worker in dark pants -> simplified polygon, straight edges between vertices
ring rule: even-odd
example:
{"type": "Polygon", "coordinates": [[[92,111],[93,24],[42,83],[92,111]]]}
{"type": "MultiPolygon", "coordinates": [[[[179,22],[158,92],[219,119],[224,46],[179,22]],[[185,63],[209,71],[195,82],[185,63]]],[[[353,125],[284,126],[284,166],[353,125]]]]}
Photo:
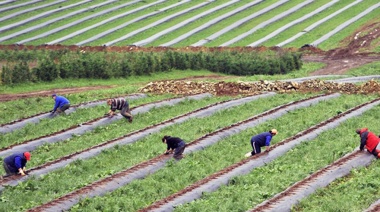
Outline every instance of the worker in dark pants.
{"type": "Polygon", "coordinates": [[[130,111],[129,105],[128,101],[122,98],[116,98],[112,99],[108,99],[107,101],[107,104],[111,106],[111,107],[108,113],[106,113],[110,116],[113,116],[116,110],[120,110],[120,114],[124,117],[130,122],[134,121],[133,120],[133,117],[130,111]]]}
{"type": "Polygon", "coordinates": [[[186,145],[186,143],[181,139],[177,137],[165,136],[162,138],[162,142],[167,144],[167,148],[164,154],[169,154],[174,152],[173,158],[177,160],[179,160],[183,158],[183,153],[185,149],[186,145]]]}
{"type": "Polygon", "coordinates": [[[26,173],[25,174],[26,169],[25,169],[27,161],[31,160],[31,156],[30,152],[25,152],[23,153],[15,153],[5,158],[3,162],[3,166],[6,173],[6,176],[16,175],[17,174],[21,174],[23,177],[26,173]]]}
{"type": "Polygon", "coordinates": [[[366,150],[375,156],[375,157],[379,159],[380,157],[380,150],[376,148],[378,145],[380,141],[380,138],[377,136],[372,132],[368,131],[368,128],[363,128],[361,129],[357,129],[356,132],[360,137],[361,138],[360,143],[360,150],[363,151],[365,146],[366,150]]]}
{"type": "MultiPolygon", "coordinates": [[[[252,137],[250,142],[251,142],[252,149],[251,156],[261,153],[261,147],[266,147],[266,150],[268,150],[273,136],[277,135],[277,133],[278,133],[276,129],[273,129],[268,132],[266,132],[256,135],[252,137]]],[[[247,156],[249,156],[248,154],[247,156]]]]}
{"type": "Polygon", "coordinates": [[[56,111],[59,115],[60,114],[66,110],[70,107],[70,103],[68,99],[62,96],[58,96],[55,94],[53,94],[52,97],[55,101],[55,104],[53,110],[50,111],[53,115],[56,111]]]}

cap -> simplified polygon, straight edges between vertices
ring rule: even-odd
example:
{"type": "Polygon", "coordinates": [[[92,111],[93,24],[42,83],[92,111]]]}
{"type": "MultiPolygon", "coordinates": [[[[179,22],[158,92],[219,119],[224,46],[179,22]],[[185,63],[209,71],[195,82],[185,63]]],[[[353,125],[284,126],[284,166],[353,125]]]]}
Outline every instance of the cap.
{"type": "Polygon", "coordinates": [[[53,96],[51,97],[57,96],[55,93],[51,95],[53,96]]]}
{"type": "Polygon", "coordinates": [[[24,155],[27,161],[28,159],[28,162],[31,158],[31,156],[30,152],[24,152],[24,155]]]}
{"type": "Polygon", "coordinates": [[[278,131],[276,129],[272,129],[270,132],[275,135],[277,135],[278,131]]]}
{"type": "Polygon", "coordinates": [[[356,133],[359,134],[360,134],[361,129],[357,128],[359,129],[356,129],[356,133]]]}

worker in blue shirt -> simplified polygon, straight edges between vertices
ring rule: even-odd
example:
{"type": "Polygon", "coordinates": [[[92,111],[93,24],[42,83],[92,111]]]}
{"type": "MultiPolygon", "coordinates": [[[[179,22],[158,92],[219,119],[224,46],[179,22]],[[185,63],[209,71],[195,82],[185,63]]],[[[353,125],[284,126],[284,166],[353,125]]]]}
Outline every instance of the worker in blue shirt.
{"type": "Polygon", "coordinates": [[[251,153],[252,156],[256,154],[261,153],[261,147],[266,147],[266,150],[268,150],[273,136],[277,135],[277,133],[278,133],[276,129],[273,129],[268,132],[266,132],[256,135],[251,138],[251,145],[253,150],[251,153]]]}
{"type": "Polygon", "coordinates": [[[53,115],[55,112],[60,113],[61,113],[68,109],[70,107],[70,103],[69,100],[62,96],[59,96],[55,94],[53,94],[52,97],[55,101],[55,104],[53,110],[50,111],[53,115]]]}
{"type": "Polygon", "coordinates": [[[25,169],[27,161],[31,160],[31,156],[30,152],[25,152],[23,153],[15,153],[5,158],[3,162],[3,166],[7,176],[18,174],[20,174],[24,176],[26,173],[25,174],[26,169],[25,169]]]}

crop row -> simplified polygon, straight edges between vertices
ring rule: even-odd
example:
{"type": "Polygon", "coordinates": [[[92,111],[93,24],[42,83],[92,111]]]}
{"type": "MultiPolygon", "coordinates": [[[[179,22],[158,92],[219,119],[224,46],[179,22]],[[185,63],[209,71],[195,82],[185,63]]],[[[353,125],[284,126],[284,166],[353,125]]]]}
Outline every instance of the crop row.
{"type": "MultiPolygon", "coordinates": [[[[224,0],[220,1],[205,2],[199,0],[179,2],[169,1],[137,1],[128,6],[123,6],[123,2],[110,2],[101,6],[93,7],[103,1],[92,1],[64,10],[58,11],[53,14],[23,24],[13,29],[5,30],[1,33],[9,38],[0,42],[6,44],[15,43],[25,40],[26,44],[38,45],[56,40],[66,45],[79,44],[83,41],[97,35],[101,35],[93,41],[89,42],[88,45],[103,45],[124,36],[126,40],[121,40],[114,45],[144,44],[155,46],[167,43],[193,30],[196,31],[173,46],[188,46],[206,38],[228,26],[234,25],[239,27],[231,29],[206,44],[208,46],[217,46],[227,42],[240,35],[246,33],[251,29],[256,26],[258,30],[242,40],[230,44],[235,46],[247,46],[271,33],[282,26],[292,22],[330,2],[326,0],[313,2],[270,23],[270,19],[303,2],[299,0],[286,2],[254,18],[243,21],[247,17],[276,3],[276,1],[259,1],[253,5],[246,1],[233,2],[224,0]],[[185,12],[177,16],[175,14],[199,4],[204,4],[196,9],[185,12]],[[64,19],[59,18],[83,9],[84,12],[73,15],[64,19]],[[247,7],[235,13],[231,12],[241,7],[247,7]],[[207,22],[216,22],[206,27],[202,27],[207,22]],[[45,22],[49,22],[45,27],[36,28],[45,22]],[[259,28],[260,24],[267,22],[268,26],[259,28]],[[221,18],[224,14],[231,13],[230,17],[221,18]],[[71,34],[72,38],[59,39],[71,34]],[[29,32],[23,34],[19,33],[22,29],[29,32]],[[174,8],[164,8],[177,4],[174,8]],[[84,31],[78,35],[75,31],[84,31]],[[55,23],[51,23],[52,19],[56,19],[55,23]],[[149,39],[148,43],[141,41],[149,39]],[[134,35],[126,38],[127,34],[134,35]],[[33,36],[36,40],[29,40],[33,36]],[[37,37],[45,32],[44,36],[37,37]],[[153,27],[152,22],[157,22],[153,27]],[[90,10],[94,14],[89,14],[90,10]],[[110,11],[105,13],[106,9],[110,11]],[[106,34],[101,34],[110,31],[106,34]]],[[[311,43],[320,37],[322,33],[332,31],[338,25],[343,23],[376,3],[376,0],[369,0],[364,2],[360,2],[331,18],[321,25],[286,46],[298,46],[307,43],[311,43]]],[[[355,0],[345,1],[340,1],[324,9],[319,13],[308,18],[295,25],[290,26],[267,42],[261,44],[266,45],[276,45],[329,15],[350,4],[355,0]]],[[[39,14],[55,9],[57,5],[61,7],[71,5],[67,2],[63,2],[53,6],[34,10],[19,16],[2,21],[4,27],[24,21],[24,17],[37,18],[39,14]]],[[[345,37],[357,27],[374,17],[379,9],[378,7],[358,21],[352,24],[335,38],[330,39],[327,43],[334,43],[338,38],[345,37]]],[[[3,17],[32,6],[28,6],[2,12],[3,17]]],[[[34,3],[35,6],[46,4],[47,2],[34,3]]],[[[6,7],[6,5],[0,5],[0,9],[6,7]]],[[[331,48],[325,44],[324,48],[331,48]]]]}
{"type": "MultiPolygon", "coordinates": [[[[170,163],[163,169],[141,180],[132,182],[128,185],[121,188],[104,197],[100,197],[93,199],[86,199],[76,207],[80,208],[84,207],[99,210],[104,210],[105,208],[118,209],[129,208],[136,210],[181,189],[217,171],[242,159],[244,153],[250,150],[249,143],[249,139],[251,135],[268,129],[272,127],[278,127],[284,134],[275,140],[283,138],[289,135],[293,135],[306,128],[325,119],[330,116],[334,115],[336,111],[324,112],[323,117],[308,116],[314,113],[316,109],[316,114],[320,114],[326,106],[325,104],[338,105],[343,98],[339,98],[339,100],[331,100],[306,109],[302,109],[291,112],[276,120],[266,122],[261,125],[224,139],[216,144],[204,149],[203,151],[192,153],[179,163],[170,163]],[[292,129],[287,129],[288,123],[292,122],[292,129]]],[[[343,100],[349,108],[350,106],[350,100],[343,100]]],[[[351,104],[356,105],[358,100],[353,100],[351,104]]],[[[201,209],[207,211],[209,207],[205,206],[201,209]]]]}
{"type": "MultiPolygon", "coordinates": [[[[138,152],[141,154],[144,154],[144,152],[147,153],[143,150],[146,149],[151,149],[147,146],[146,148],[144,145],[144,147],[139,150],[141,151],[135,151],[138,152]]],[[[162,149],[162,144],[158,144],[155,148],[156,150],[158,149],[162,149]]],[[[220,117],[216,119],[216,118],[213,117],[211,120],[221,120],[221,118],[220,117]]],[[[157,135],[155,135],[153,139],[152,137],[151,140],[158,140],[157,139],[157,135]]],[[[24,182],[27,184],[31,182],[34,182],[32,181],[26,181],[28,182],[24,182]]],[[[249,148],[248,146],[250,145],[245,145],[244,144],[245,148],[249,148]]],[[[194,124],[191,126],[197,126],[200,124],[194,124]]],[[[172,129],[167,132],[171,132],[174,130],[172,129]]],[[[80,163],[84,162],[85,163],[88,161],[83,161],[80,163]]],[[[207,124],[206,124],[202,126],[207,126],[207,124]]],[[[156,152],[156,154],[160,152],[159,150],[158,152],[156,152]]],[[[94,169],[94,172],[98,172],[100,171],[95,171],[94,169]]],[[[336,112],[337,111],[333,111],[332,113],[336,112]]],[[[241,153],[239,154],[240,156],[241,158],[241,153]]],[[[165,132],[161,133],[164,134],[165,134],[165,132]]],[[[152,141],[151,145],[153,142],[155,141],[152,141]]],[[[257,103],[256,106],[257,108],[257,103]]],[[[222,116],[223,117],[224,113],[222,116]]],[[[135,145],[130,145],[133,146],[135,145]]],[[[136,154],[131,154],[134,155],[136,154]]],[[[51,174],[47,175],[48,176],[51,174]]],[[[187,128],[189,128],[188,126],[187,128]]],[[[189,133],[191,133],[190,131],[189,133]]],[[[128,155],[127,153],[126,155],[128,155]]],[[[212,132],[212,129],[211,130],[212,132]]]]}
{"type": "Polygon", "coordinates": [[[157,143],[158,138],[165,134],[178,134],[186,140],[191,140],[196,137],[212,131],[217,128],[231,124],[254,114],[270,108],[274,106],[282,104],[290,99],[299,98],[303,95],[294,95],[294,97],[285,95],[281,95],[280,97],[267,99],[248,104],[218,113],[210,117],[188,121],[178,126],[175,125],[167,128],[158,133],[153,134],[142,139],[138,142],[130,145],[116,147],[108,151],[104,151],[95,158],[83,161],[78,161],[69,165],[64,168],[46,175],[42,179],[36,180],[29,180],[22,183],[18,186],[4,190],[2,196],[12,195],[13,192],[17,192],[18,188],[31,183],[38,184],[39,189],[32,191],[38,196],[39,204],[53,198],[55,198],[68,192],[73,189],[78,188],[100,178],[116,172],[122,169],[145,160],[153,156],[161,153],[164,148],[161,144],[157,143]],[[224,121],[214,122],[223,117],[230,117],[224,121]],[[59,178],[62,182],[57,181],[56,176],[68,176],[59,178]],[[55,194],[50,193],[56,190],[55,194]]]}

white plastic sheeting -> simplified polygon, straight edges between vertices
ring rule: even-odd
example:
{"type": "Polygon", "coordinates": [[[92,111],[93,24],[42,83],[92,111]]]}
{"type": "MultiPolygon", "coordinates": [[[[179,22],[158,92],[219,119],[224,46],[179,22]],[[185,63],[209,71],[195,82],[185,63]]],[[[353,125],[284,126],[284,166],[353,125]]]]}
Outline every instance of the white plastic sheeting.
{"type": "Polygon", "coordinates": [[[291,22],[290,22],[279,28],[273,32],[262,38],[248,45],[249,46],[253,47],[257,46],[266,41],[285,31],[289,28],[304,21],[309,18],[321,12],[322,12],[336,3],[340,1],[338,0],[332,0],[326,4],[301,17],[291,22]]]}
{"type": "Polygon", "coordinates": [[[340,25],[336,27],[336,28],[322,36],[322,37],[311,43],[312,46],[317,46],[321,43],[325,41],[337,33],[353,23],[357,21],[363,17],[370,13],[374,10],[380,7],[380,3],[378,3],[370,7],[364,11],[357,15],[340,25]]]}
{"type": "Polygon", "coordinates": [[[206,29],[219,22],[234,15],[247,9],[255,5],[260,3],[265,0],[255,0],[257,1],[250,2],[240,7],[215,18],[200,26],[195,28],[184,34],[183,34],[176,38],[166,43],[159,45],[162,46],[170,46],[175,44],[199,32],[206,29]]]}
{"type": "MultiPolygon", "coordinates": [[[[31,32],[49,25],[54,23],[60,20],[71,17],[78,14],[86,12],[95,8],[115,2],[116,0],[109,0],[96,5],[90,6],[91,7],[81,9],[70,13],[47,21],[22,30],[16,32],[8,35],[6,36],[0,37],[0,42],[13,38],[17,37],[17,36],[31,32]]],[[[17,42],[20,44],[24,43],[24,42],[33,40],[41,37],[36,36],[38,37],[34,37],[34,39],[30,38],[26,40],[23,42],[17,42]]],[[[43,35],[41,38],[44,37],[43,35]]],[[[14,14],[13,12],[12,16],[14,14]]]]}
{"type": "Polygon", "coordinates": [[[226,46],[228,46],[243,39],[252,34],[258,30],[263,28],[268,25],[277,21],[297,11],[309,4],[313,2],[313,0],[307,0],[299,4],[284,12],[279,14],[274,17],[267,20],[259,24],[250,30],[244,33],[243,33],[236,37],[220,45],[221,47],[226,46]]]}
{"type": "Polygon", "coordinates": [[[344,7],[329,15],[319,20],[303,30],[302,32],[298,33],[292,37],[284,41],[277,45],[277,46],[281,47],[295,40],[305,34],[309,32],[318,26],[329,20],[339,14],[343,12],[349,8],[363,1],[361,0],[356,0],[356,1],[344,7]]]}
{"type": "MultiPolygon", "coordinates": [[[[181,22],[162,31],[157,33],[154,35],[145,39],[134,43],[133,45],[139,46],[143,46],[148,44],[167,34],[185,26],[186,25],[198,20],[199,19],[212,13],[229,6],[239,1],[240,0],[231,0],[221,5],[216,6],[204,12],[198,14],[186,20],[181,22]]],[[[215,1],[213,0],[208,0],[211,1],[215,1]]]]}
{"type": "Polygon", "coordinates": [[[232,24],[213,34],[205,39],[201,40],[196,43],[191,45],[192,46],[202,46],[207,43],[234,29],[247,22],[270,11],[276,8],[289,1],[290,0],[281,0],[265,8],[246,17],[239,20],[232,24]]]}
{"type": "MultiPolygon", "coordinates": [[[[33,37],[28,38],[18,42],[20,44],[28,42],[48,36],[71,27],[79,24],[83,22],[103,15],[107,13],[115,11],[131,5],[141,1],[142,0],[135,0],[107,9],[103,10],[97,13],[92,14],[83,18],[79,19],[64,25],[53,29],[35,36],[33,37]]],[[[77,35],[82,33],[88,28],[84,28],[76,31],[75,32],[63,37],[57,39],[53,41],[47,43],[45,43],[50,45],[53,44],[58,43],[67,39],[69,39],[77,35]]]]}

